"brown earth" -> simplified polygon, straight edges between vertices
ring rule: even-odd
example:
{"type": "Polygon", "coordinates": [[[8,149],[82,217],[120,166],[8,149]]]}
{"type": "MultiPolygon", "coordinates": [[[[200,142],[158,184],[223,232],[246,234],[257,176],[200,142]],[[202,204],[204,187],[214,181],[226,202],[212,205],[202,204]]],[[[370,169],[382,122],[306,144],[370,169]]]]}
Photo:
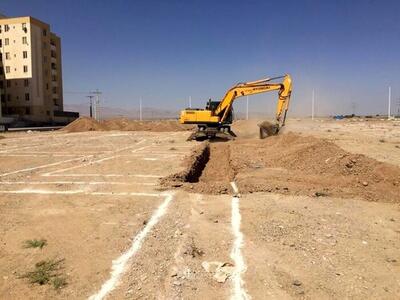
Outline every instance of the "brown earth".
{"type": "MultiPolygon", "coordinates": [[[[332,197],[309,197],[305,187],[313,174],[324,181],[319,185],[330,187],[334,184],[326,181],[336,177],[352,178],[357,176],[362,180],[380,166],[400,166],[400,135],[395,123],[384,121],[374,124],[326,121],[289,120],[286,130],[297,130],[299,134],[289,134],[258,141],[258,123],[239,122],[234,130],[240,136],[234,142],[205,144],[186,140],[188,132],[159,133],[127,131],[116,134],[100,131],[71,134],[62,131],[30,133],[20,132],[4,132],[0,156],[0,299],[85,299],[97,292],[110,276],[113,262],[130,248],[134,240],[163,201],[163,197],[145,196],[146,192],[158,194],[158,177],[175,173],[194,182],[175,182],[184,188],[176,192],[165,214],[146,236],[140,249],[127,264],[118,286],[108,295],[107,299],[230,299],[234,297],[232,277],[221,283],[202,266],[206,262],[235,263],[231,256],[235,240],[232,230],[232,190],[225,195],[198,194],[184,191],[200,189],[202,182],[221,179],[228,189],[232,170],[238,183],[243,173],[251,183],[258,174],[263,187],[270,181],[283,189],[270,192],[245,193],[240,196],[241,231],[243,235],[242,252],[246,270],[242,275],[244,288],[252,299],[398,299],[400,294],[400,202],[362,201],[363,195],[332,197]],[[67,285],[57,291],[50,285],[36,285],[21,276],[42,259],[65,258],[62,273],[67,279],[67,285]],[[44,237],[48,244],[42,249],[23,248],[25,240],[44,237]],[[357,175],[344,173],[346,160],[357,156],[363,153],[352,168],[357,175]],[[188,154],[185,168],[192,161],[201,166],[181,172],[180,161],[188,154]],[[326,170],[324,157],[336,157],[337,165],[328,160],[333,171],[326,170]],[[295,187],[291,178],[299,181],[300,195],[294,195],[295,187]],[[194,144],[199,146],[197,157],[189,157],[194,144]],[[313,160],[312,168],[302,173],[301,167],[313,160]],[[274,169],[276,165],[290,174],[284,176],[274,169]],[[377,164],[366,157],[393,164],[377,164]],[[328,138],[333,144],[327,146],[321,137],[328,138]],[[348,156],[339,159],[342,147],[348,156]],[[237,164],[236,157],[243,157],[244,163],[237,164]],[[304,137],[311,134],[318,136],[315,140],[304,137]],[[277,178],[271,175],[272,169],[278,173],[277,178]],[[294,159],[293,166],[286,156],[294,159]],[[282,187],[292,187],[288,192],[282,187]]],[[[361,191],[376,187],[374,181],[368,181],[368,185],[360,187],[361,191]]],[[[391,174],[383,171],[384,180],[391,180],[391,174]]],[[[386,191],[376,194],[385,201],[386,191]]]]}
{"type": "Polygon", "coordinates": [[[100,131],[109,131],[113,130],[126,131],[141,131],[164,132],[171,132],[191,130],[193,127],[180,124],[175,120],[142,121],[132,120],[125,118],[119,118],[106,120],[99,122],[91,118],[85,117],[81,117],[68,125],[61,130],[69,132],[100,131]]]}
{"type": "Polygon", "coordinates": [[[97,121],[91,118],[87,117],[81,117],[61,129],[61,131],[70,132],[75,132],[96,131],[104,131],[108,129],[104,126],[104,125],[97,121]]]}
{"type": "MultiPolygon", "coordinates": [[[[237,140],[226,143],[216,143],[202,147],[209,147],[209,160],[200,176],[196,182],[183,180],[182,186],[186,189],[200,193],[221,194],[229,192],[230,182],[234,177],[241,193],[266,192],[323,197],[329,196],[349,198],[358,197],[371,201],[388,202],[399,202],[400,176],[400,168],[359,154],[352,154],[342,149],[333,143],[326,140],[313,137],[306,137],[291,133],[270,137],[264,140],[252,139],[237,140]]],[[[169,186],[177,186],[176,180],[183,179],[172,176],[165,179],[162,183],[168,186],[168,181],[173,182],[169,186]]],[[[185,166],[190,169],[199,167],[190,163],[185,166]]],[[[195,152],[194,157],[200,153],[195,152]]]]}

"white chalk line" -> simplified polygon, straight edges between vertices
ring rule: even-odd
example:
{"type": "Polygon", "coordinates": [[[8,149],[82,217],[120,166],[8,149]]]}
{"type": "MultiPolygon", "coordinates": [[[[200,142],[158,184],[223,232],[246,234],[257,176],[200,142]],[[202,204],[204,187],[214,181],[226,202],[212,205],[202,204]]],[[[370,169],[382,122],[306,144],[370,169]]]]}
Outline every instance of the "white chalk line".
{"type": "Polygon", "coordinates": [[[160,175],[142,174],[95,174],[91,173],[85,174],[79,173],[81,174],[56,174],[46,175],[44,176],[57,177],[130,177],[149,178],[160,178],[164,176],[160,175]]]}
{"type": "MultiPolygon", "coordinates": [[[[83,164],[66,168],[48,172],[41,175],[44,176],[51,176],[58,173],[64,173],[62,172],[73,170],[87,166],[104,162],[105,161],[113,159],[118,157],[118,155],[114,155],[112,156],[106,157],[96,160],[87,162],[83,164]]],[[[147,140],[143,140],[136,144],[136,145],[123,148],[119,149],[114,152],[115,153],[131,148],[147,140]]],[[[135,149],[137,151],[138,151],[146,148],[150,146],[147,146],[143,147],[135,149]]]]}
{"type": "MultiPolygon", "coordinates": [[[[234,196],[231,201],[231,205],[232,209],[231,216],[232,231],[234,236],[234,241],[231,252],[230,256],[234,262],[234,272],[231,278],[233,282],[233,292],[231,296],[231,300],[247,300],[251,298],[247,293],[244,287],[244,281],[242,278],[242,274],[246,271],[247,267],[244,260],[241,250],[244,242],[244,238],[243,234],[240,229],[241,225],[241,219],[240,208],[239,204],[240,200],[238,196],[234,196]]],[[[231,185],[235,193],[236,194],[240,193],[235,182],[231,182],[231,185]]]]}
{"type": "MultiPolygon", "coordinates": [[[[9,172],[7,173],[0,174],[0,177],[2,177],[19,173],[24,172],[26,172],[40,169],[58,165],[69,162],[80,160],[86,157],[80,157],[78,158],[77,158],[66,160],[61,161],[49,164],[42,165],[35,167],[27,168],[9,172]]],[[[91,157],[90,155],[89,157],[91,157]]],[[[88,158],[87,156],[86,158],[88,158]]]]}
{"type": "Polygon", "coordinates": [[[101,300],[105,298],[110,292],[114,290],[119,283],[122,275],[125,273],[127,264],[129,261],[140,249],[146,236],[151,230],[159,221],[161,217],[165,214],[170,202],[173,200],[173,193],[167,193],[163,202],[156,210],[151,217],[151,218],[144,228],[135,236],[132,242],[131,247],[118,258],[112,262],[112,270],[110,273],[110,278],[103,284],[98,292],[89,297],[89,300],[101,300]]]}
{"type": "Polygon", "coordinates": [[[137,196],[156,197],[160,197],[163,195],[156,193],[151,193],[129,192],[91,192],[84,190],[75,190],[63,191],[59,191],[40,189],[33,189],[25,188],[27,189],[17,190],[4,190],[0,191],[0,194],[45,194],[49,195],[54,194],[63,194],[67,195],[72,194],[80,194],[100,196],[137,196]]]}
{"type": "Polygon", "coordinates": [[[67,184],[86,185],[140,185],[151,186],[156,185],[156,183],[148,182],[119,182],[109,181],[111,182],[103,181],[50,181],[18,181],[14,182],[10,181],[0,181],[0,185],[45,185],[60,184],[64,184],[69,185],[67,184]]]}

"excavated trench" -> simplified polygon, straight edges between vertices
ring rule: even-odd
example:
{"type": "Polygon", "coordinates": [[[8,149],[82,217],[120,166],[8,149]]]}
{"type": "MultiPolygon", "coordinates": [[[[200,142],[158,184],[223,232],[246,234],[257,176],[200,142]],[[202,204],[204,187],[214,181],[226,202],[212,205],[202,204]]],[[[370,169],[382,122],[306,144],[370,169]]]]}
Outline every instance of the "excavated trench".
{"type": "Polygon", "coordinates": [[[270,137],[264,140],[254,139],[237,140],[223,143],[201,143],[184,162],[183,171],[161,179],[162,188],[180,188],[192,192],[208,194],[222,194],[233,193],[230,182],[235,180],[241,193],[267,192],[318,197],[327,196],[345,198],[360,198],[371,201],[400,203],[399,193],[400,187],[400,168],[386,163],[380,162],[360,154],[352,154],[342,149],[330,141],[290,133],[270,137]]]}
{"type": "Polygon", "coordinates": [[[187,157],[184,163],[184,170],[180,172],[164,178],[161,181],[161,185],[165,187],[182,187],[187,190],[200,193],[215,194],[225,194],[231,192],[230,183],[234,178],[235,175],[233,170],[230,165],[230,147],[228,143],[221,144],[205,142],[195,149],[190,157],[187,157]]]}

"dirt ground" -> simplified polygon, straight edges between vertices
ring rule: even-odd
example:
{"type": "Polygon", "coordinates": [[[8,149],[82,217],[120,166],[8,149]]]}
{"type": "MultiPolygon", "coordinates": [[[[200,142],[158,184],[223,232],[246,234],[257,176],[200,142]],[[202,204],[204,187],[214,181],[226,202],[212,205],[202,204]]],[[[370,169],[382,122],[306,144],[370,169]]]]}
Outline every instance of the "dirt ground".
{"type": "Polygon", "coordinates": [[[0,299],[198,299],[343,299],[398,299],[400,295],[400,204],[399,170],[400,164],[400,123],[384,121],[359,121],[293,120],[289,121],[282,136],[258,141],[257,121],[239,121],[233,127],[239,138],[235,141],[208,144],[208,158],[200,174],[184,174],[194,181],[176,185],[167,190],[160,185],[160,179],[184,172],[193,150],[202,147],[196,142],[186,142],[188,132],[113,131],[26,133],[6,133],[0,144],[0,299]],[[23,275],[32,270],[37,262],[50,259],[64,259],[59,273],[66,278],[66,285],[58,290],[50,284],[31,284],[23,275]],[[47,243],[43,248],[24,248],[24,242],[31,239],[46,239],[47,243]],[[234,191],[230,181],[236,182],[239,191],[234,191]]]}
{"type": "Polygon", "coordinates": [[[147,120],[141,121],[124,118],[116,118],[99,121],[93,119],[88,117],[80,117],[80,118],[69,124],[60,130],[66,132],[75,132],[98,131],[140,131],[163,132],[168,132],[185,131],[192,130],[193,126],[180,124],[177,120],[147,120]]]}

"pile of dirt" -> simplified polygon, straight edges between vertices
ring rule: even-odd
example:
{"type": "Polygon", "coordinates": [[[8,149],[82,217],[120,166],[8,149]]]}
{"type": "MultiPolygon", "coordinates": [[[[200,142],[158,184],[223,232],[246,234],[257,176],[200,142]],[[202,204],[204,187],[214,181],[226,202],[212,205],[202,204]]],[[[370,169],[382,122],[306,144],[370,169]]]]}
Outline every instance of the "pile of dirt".
{"type": "Polygon", "coordinates": [[[188,126],[180,124],[177,120],[156,120],[158,121],[148,120],[144,121],[130,120],[126,118],[117,118],[103,121],[103,124],[110,130],[136,131],[141,131],[164,132],[172,132],[181,131],[192,130],[192,126],[188,126]]]}
{"type": "Polygon", "coordinates": [[[400,188],[400,168],[359,154],[350,154],[331,142],[313,137],[306,137],[290,133],[271,137],[264,140],[238,140],[227,143],[215,143],[210,146],[209,160],[202,171],[197,183],[186,183],[181,186],[196,192],[217,194],[231,191],[228,184],[233,178],[238,186],[241,193],[266,192],[301,195],[306,195],[318,197],[329,196],[347,198],[361,198],[372,201],[393,202],[400,202],[399,192],[400,188]]]}
{"type": "Polygon", "coordinates": [[[124,131],[141,131],[164,132],[171,132],[192,130],[194,128],[192,126],[182,125],[176,120],[142,121],[132,120],[125,118],[119,118],[106,120],[99,122],[91,118],[85,117],[81,117],[63,128],[62,130],[68,132],[98,131],[109,131],[113,130],[124,131]]]}
{"type": "Polygon", "coordinates": [[[87,117],[80,117],[63,128],[60,130],[67,132],[75,132],[96,131],[103,131],[108,129],[104,126],[104,125],[97,121],[91,118],[87,117]]]}

